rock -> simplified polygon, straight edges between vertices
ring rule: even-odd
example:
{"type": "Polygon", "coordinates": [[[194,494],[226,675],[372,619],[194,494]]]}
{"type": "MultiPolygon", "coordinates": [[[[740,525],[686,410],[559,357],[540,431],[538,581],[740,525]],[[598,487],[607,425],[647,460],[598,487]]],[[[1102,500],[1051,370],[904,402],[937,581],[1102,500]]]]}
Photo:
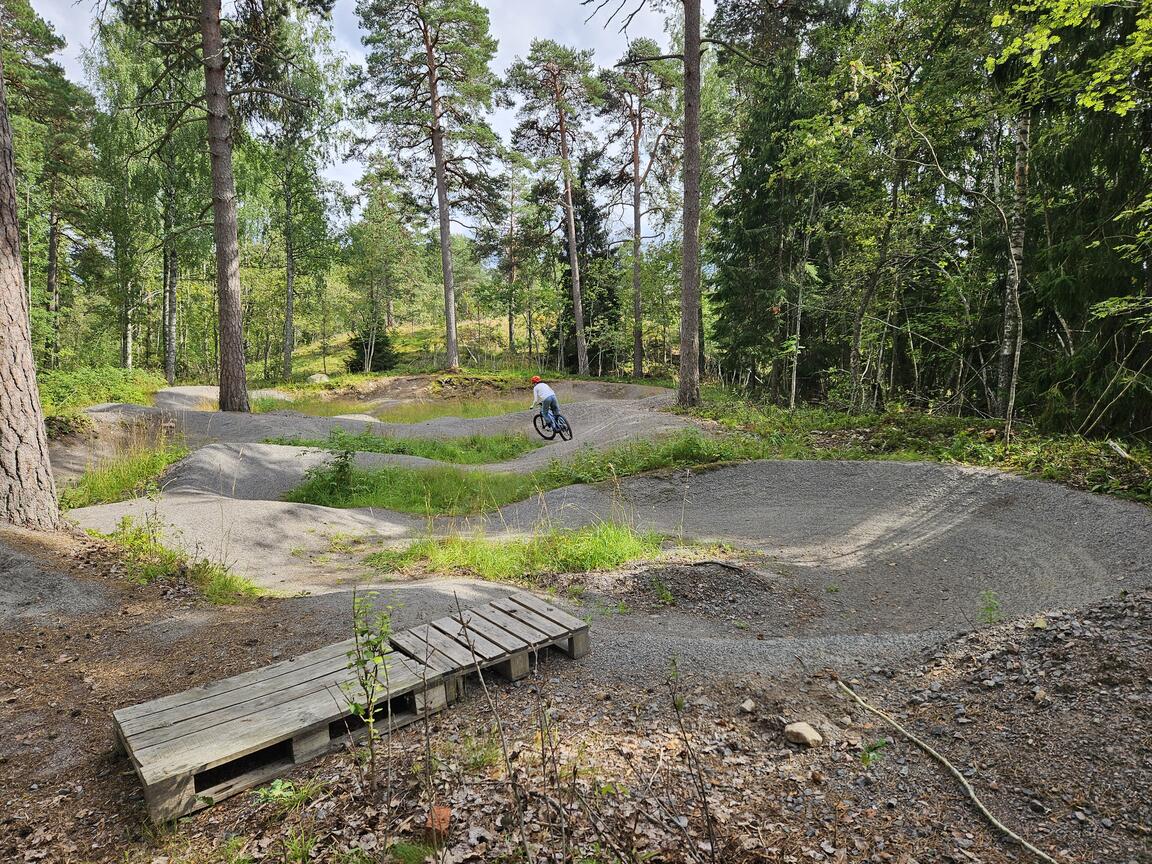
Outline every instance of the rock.
{"type": "Polygon", "coordinates": [[[754,712],[756,708],[756,703],[750,698],[744,701],[740,706],[741,711],[746,714],[750,714],[754,712]]]}
{"type": "Polygon", "coordinates": [[[787,725],[784,729],[785,739],[792,743],[801,744],[810,747],[816,747],[823,743],[823,737],[808,722],[795,722],[787,725]]]}
{"type": "Polygon", "coordinates": [[[315,384],[329,383],[330,379],[328,375],[321,373],[314,373],[308,377],[307,382],[315,384]]]}

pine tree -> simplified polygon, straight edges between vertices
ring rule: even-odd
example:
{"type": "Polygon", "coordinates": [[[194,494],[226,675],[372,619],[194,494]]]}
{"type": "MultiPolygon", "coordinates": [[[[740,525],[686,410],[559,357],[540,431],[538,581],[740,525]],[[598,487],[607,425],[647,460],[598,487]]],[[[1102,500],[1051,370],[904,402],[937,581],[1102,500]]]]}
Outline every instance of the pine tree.
{"type": "Polygon", "coordinates": [[[447,367],[459,367],[451,230],[454,210],[480,210],[496,189],[487,176],[487,162],[495,155],[497,139],[483,117],[491,109],[496,80],[489,68],[498,44],[490,34],[487,9],[475,0],[360,0],[357,6],[368,54],[359,82],[361,115],[384,132],[409,159],[407,166],[414,182],[430,161],[434,178],[444,296],[447,367]]]}

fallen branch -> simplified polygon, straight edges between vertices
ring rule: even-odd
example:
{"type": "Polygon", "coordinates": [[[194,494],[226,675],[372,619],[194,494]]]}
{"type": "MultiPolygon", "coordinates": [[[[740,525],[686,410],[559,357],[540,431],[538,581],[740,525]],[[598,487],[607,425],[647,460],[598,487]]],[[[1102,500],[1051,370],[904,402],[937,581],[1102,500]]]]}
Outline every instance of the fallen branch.
{"type": "Polygon", "coordinates": [[[1053,858],[1015,833],[995,817],[980,800],[972,786],[967,780],[949,760],[925,742],[906,729],[888,714],[863,700],[855,691],[841,680],[837,679],[839,686],[858,704],[871,713],[881,718],[949,770],[964,788],[969,798],[993,826],[1042,860],[1051,864],[1058,864],[1053,858]]]}

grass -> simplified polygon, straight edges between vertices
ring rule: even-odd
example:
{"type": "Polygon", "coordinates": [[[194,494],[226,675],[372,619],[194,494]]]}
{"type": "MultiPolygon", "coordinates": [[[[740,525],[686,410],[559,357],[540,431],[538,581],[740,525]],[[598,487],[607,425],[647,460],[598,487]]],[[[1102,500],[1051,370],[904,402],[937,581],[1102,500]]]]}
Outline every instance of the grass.
{"type": "Polygon", "coordinates": [[[1124,456],[1104,440],[1044,433],[1020,423],[1010,444],[1004,442],[996,421],[934,414],[910,410],[893,410],[882,414],[852,415],[823,408],[807,407],[792,411],[753,403],[714,391],[706,404],[691,414],[715,421],[728,430],[750,434],[760,441],[761,458],[925,460],[997,468],[1033,478],[1059,482],[1077,488],[1152,504],[1152,450],[1145,441],[1124,446],[1124,456]]]}
{"type": "Polygon", "coordinates": [[[67,510],[131,499],[149,494],[157,489],[157,480],[170,465],[187,455],[188,449],[182,444],[161,443],[140,447],[101,463],[84,473],[75,484],[61,488],[59,496],[61,507],[67,510]]]}
{"type": "Polygon", "coordinates": [[[421,539],[404,550],[378,552],[367,557],[365,562],[382,572],[434,571],[494,581],[533,584],[538,577],[551,573],[582,572],[611,569],[632,561],[653,557],[661,551],[661,539],[657,534],[638,532],[629,526],[611,522],[601,522],[574,530],[548,530],[526,538],[496,541],[482,536],[433,538],[421,539]]]}
{"type": "Polygon", "coordinates": [[[250,408],[253,413],[270,413],[278,411],[291,411],[312,416],[329,417],[346,414],[365,414],[365,404],[353,399],[327,398],[321,395],[299,394],[288,400],[262,396],[250,398],[250,408]]]}
{"type": "Polygon", "coordinates": [[[392,423],[413,424],[446,417],[471,419],[505,415],[511,413],[529,411],[526,402],[532,401],[526,396],[495,396],[484,398],[454,398],[419,401],[387,407],[375,412],[375,416],[382,421],[392,423]]]}
{"type": "Polygon", "coordinates": [[[422,844],[398,841],[390,846],[388,851],[389,861],[398,864],[423,864],[428,858],[437,854],[437,850],[433,847],[422,844]]]}
{"type": "Polygon", "coordinates": [[[607,451],[581,450],[571,461],[555,461],[546,468],[527,474],[508,474],[456,467],[359,469],[348,465],[337,467],[334,462],[311,471],[304,484],[285,496],[288,501],[343,508],[378,508],[425,515],[465,515],[486,512],[548,490],[578,483],[594,483],[663,468],[696,466],[760,458],[764,447],[752,436],[732,435],[714,439],[691,430],[657,441],[632,442],[607,451]]]}
{"type": "Polygon", "coordinates": [[[524,434],[475,435],[457,439],[443,440],[388,437],[368,431],[353,435],[343,430],[334,430],[326,440],[287,437],[266,439],[264,443],[334,450],[350,449],[361,452],[410,455],[454,464],[483,464],[510,460],[540,447],[542,442],[532,441],[524,434]]]}
{"type": "Polygon", "coordinates": [[[196,586],[207,599],[216,604],[227,605],[242,599],[258,596],[261,592],[254,584],[230,571],[227,567],[187,553],[164,546],[159,540],[159,522],[152,516],[141,523],[125,515],[113,533],[101,535],[118,550],[128,579],[145,585],[160,579],[183,579],[196,586]]]}
{"type": "Polygon", "coordinates": [[[82,410],[92,405],[108,402],[142,404],[150,404],[156,391],[167,384],[159,373],[142,370],[127,370],[116,367],[94,367],[69,370],[50,370],[37,373],[37,381],[49,436],[55,438],[87,428],[82,410]]]}

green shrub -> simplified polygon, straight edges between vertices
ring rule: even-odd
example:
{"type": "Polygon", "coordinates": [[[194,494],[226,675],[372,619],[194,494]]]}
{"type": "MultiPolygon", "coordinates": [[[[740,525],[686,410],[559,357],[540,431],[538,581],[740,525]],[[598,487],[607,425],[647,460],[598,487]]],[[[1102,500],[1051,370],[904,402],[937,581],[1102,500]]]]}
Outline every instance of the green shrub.
{"type": "Polygon", "coordinates": [[[45,414],[50,415],[67,414],[91,405],[109,402],[118,403],[150,404],[156,391],[166,385],[166,381],[159,373],[143,370],[127,370],[114,367],[98,367],[67,370],[52,370],[38,373],[38,383],[45,414]]]}
{"type": "Polygon", "coordinates": [[[381,328],[374,333],[374,338],[370,340],[367,334],[355,334],[350,341],[350,346],[354,353],[347,363],[348,372],[383,372],[395,368],[399,361],[398,355],[393,346],[391,337],[385,329],[381,328]],[[367,350],[370,343],[372,347],[371,368],[367,368],[367,350]]]}

